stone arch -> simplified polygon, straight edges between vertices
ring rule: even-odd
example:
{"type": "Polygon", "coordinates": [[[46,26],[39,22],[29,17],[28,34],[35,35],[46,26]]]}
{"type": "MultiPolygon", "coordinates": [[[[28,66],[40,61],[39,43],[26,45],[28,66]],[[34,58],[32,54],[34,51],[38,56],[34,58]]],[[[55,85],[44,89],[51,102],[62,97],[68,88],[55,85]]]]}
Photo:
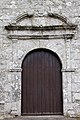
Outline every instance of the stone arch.
{"type": "Polygon", "coordinates": [[[38,48],[32,49],[28,51],[27,51],[26,55],[23,56],[22,60],[21,69],[23,64],[23,63],[25,59],[30,53],[34,51],[41,50],[47,51],[51,53],[55,53],[54,54],[59,60],[61,64],[62,67],[62,62],[63,64],[62,59],[59,54],[53,51],[52,49],[48,48],[43,48],[45,47],[41,48],[40,47],[38,48]]]}

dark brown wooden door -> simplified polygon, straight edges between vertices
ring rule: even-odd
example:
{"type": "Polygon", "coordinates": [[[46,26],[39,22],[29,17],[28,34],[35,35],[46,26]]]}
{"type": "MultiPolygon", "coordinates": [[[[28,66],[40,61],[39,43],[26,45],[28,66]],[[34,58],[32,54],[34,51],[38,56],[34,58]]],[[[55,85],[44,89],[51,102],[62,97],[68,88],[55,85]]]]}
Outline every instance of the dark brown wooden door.
{"type": "Polygon", "coordinates": [[[61,66],[62,68],[61,63],[57,55],[54,53],[48,50],[43,49],[39,49],[31,52],[27,55],[23,61],[22,66],[22,102],[21,111],[22,115],[43,115],[48,114],[46,115],[55,114],[63,114],[63,110],[62,93],[62,83],[61,66]]]}

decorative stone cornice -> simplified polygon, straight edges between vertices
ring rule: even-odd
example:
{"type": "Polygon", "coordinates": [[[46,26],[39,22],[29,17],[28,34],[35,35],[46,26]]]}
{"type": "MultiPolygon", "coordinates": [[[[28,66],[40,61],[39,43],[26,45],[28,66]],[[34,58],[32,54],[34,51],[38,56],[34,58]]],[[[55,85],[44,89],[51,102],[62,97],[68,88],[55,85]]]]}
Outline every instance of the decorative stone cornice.
{"type": "Polygon", "coordinates": [[[77,26],[77,25],[68,26],[66,25],[61,25],[47,26],[21,26],[15,25],[17,26],[7,25],[9,26],[5,26],[5,29],[9,31],[12,30],[22,30],[20,31],[24,30],[28,30],[39,31],[54,30],[75,30],[77,26]]]}
{"type": "MultiPolygon", "coordinates": [[[[71,23],[67,22],[67,18],[64,17],[60,15],[56,14],[48,13],[48,16],[47,14],[46,18],[53,17],[53,21],[55,21],[55,22],[52,23],[55,23],[51,25],[45,24],[47,25],[42,24],[42,26],[39,22],[38,25],[35,21],[35,24],[33,24],[31,23],[29,27],[27,23],[27,26],[25,22],[25,24],[19,24],[17,23],[23,20],[28,18],[29,19],[34,21],[34,19],[36,20],[34,15],[32,14],[24,14],[18,17],[16,20],[15,24],[11,24],[7,26],[5,26],[5,28],[8,32],[9,33],[8,38],[11,39],[21,39],[25,40],[30,39],[66,39],[64,38],[68,39],[72,39],[72,38],[74,35],[75,31],[77,27],[78,26],[71,23]],[[58,21],[58,23],[57,25],[55,19],[55,17],[58,21]],[[36,31],[40,34],[36,34],[35,36],[36,31]],[[19,34],[19,32],[22,32],[22,33],[19,34]],[[24,34],[23,32],[24,31],[24,34]]],[[[40,16],[40,20],[43,20],[42,16],[41,18],[40,16]]],[[[38,22],[38,19],[37,20],[38,22]]]]}

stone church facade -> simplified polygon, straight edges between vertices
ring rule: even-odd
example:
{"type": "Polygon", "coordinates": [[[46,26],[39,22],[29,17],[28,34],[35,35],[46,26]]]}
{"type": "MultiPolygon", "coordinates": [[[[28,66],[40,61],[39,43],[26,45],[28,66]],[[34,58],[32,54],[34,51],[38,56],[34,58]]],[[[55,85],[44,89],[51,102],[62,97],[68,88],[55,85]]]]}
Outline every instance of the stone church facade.
{"type": "Polygon", "coordinates": [[[21,101],[22,101],[21,97],[22,93],[21,89],[22,83],[22,64],[25,57],[30,51],[40,49],[46,49],[54,52],[60,58],[62,65],[61,74],[62,72],[62,85],[63,107],[63,115],[66,116],[71,116],[77,117],[75,116],[80,116],[80,2],[77,0],[68,0],[70,1],[64,0],[32,0],[4,0],[0,2],[0,115],[8,116],[11,115],[21,115],[21,101]]]}

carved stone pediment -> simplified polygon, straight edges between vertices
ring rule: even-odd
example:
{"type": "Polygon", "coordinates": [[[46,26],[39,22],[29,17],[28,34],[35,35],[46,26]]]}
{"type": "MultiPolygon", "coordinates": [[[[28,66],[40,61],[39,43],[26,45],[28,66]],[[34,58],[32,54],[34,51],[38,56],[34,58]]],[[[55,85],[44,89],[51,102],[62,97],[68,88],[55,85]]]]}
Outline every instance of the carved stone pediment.
{"type": "Polygon", "coordinates": [[[57,14],[50,14],[50,13],[46,16],[34,16],[33,14],[27,15],[29,14],[24,14],[18,17],[15,21],[15,23],[13,23],[7,26],[5,26],[5,29],[9,31],[8,39],[9,38],[13,39],[12,38],[16,39],[16,38],[20,39],[24,38],[22,39],[46,39],[46,38],[50,39],[57,38],[59,39],[64,38],[68,38],[68,39],[73,37],[74,33],[74,32],[76,29],[77,25],[73,25],[72,23],[68,22],[66,18],[61,16],[57,14]],[[17,35],[16,33],[17,30],[17,35]],[[32,30],[32,34],[31,32],[32,30]]]}

